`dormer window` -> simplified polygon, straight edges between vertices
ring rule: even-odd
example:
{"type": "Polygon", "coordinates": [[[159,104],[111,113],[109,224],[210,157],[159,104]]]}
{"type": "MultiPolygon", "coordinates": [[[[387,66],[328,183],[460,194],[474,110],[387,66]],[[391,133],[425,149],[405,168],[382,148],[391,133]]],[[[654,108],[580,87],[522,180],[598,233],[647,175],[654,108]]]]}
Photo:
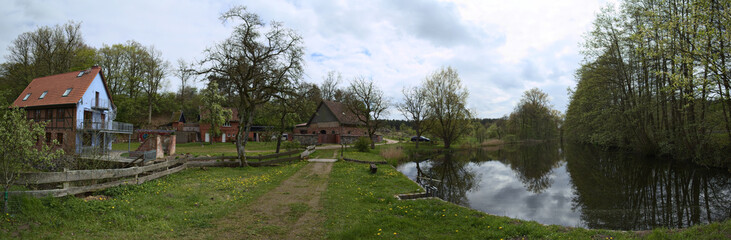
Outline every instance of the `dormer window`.
{"type": "Polygon", "coordinates": [[[31,93],[28,93],[23,99],[22,101],[26,101],[31,95],[31,93]]]}
{"type": "Polygon", "coordinates": [[[73,88],[69,88],[63,93],[62,97],[67,97],[70,93],[72,89],[73,88]]]}
{"type": "Polygon", "coordinates": [[[43,99],[46,95],[48,91],[44,91],[39,97],[39,99],[43,99]]]}
{"type": "Polygon", "coordinates": [[[82,77],[85,73],[85,71],[81,71],[77,76],[78,77],[82,77]]]}

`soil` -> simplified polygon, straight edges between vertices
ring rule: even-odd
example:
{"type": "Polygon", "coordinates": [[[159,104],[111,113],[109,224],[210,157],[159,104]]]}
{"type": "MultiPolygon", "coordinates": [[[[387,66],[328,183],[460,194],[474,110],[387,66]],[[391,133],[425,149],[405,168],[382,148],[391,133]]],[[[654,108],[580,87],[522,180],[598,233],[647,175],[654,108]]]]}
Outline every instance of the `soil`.
{"type": "Polygon", "coordinates": [[[310,163],[281,183],[281,185],[258,198],[257,200],[240,209],[233,209],[230,214],[214,222],[214,228],[205,230],[206,238],[219,239],[322,239],[324,235],[323,223],[325,219],[322,213],[321,196],[327,187],[329,175],[334,163],[310,163]]]}

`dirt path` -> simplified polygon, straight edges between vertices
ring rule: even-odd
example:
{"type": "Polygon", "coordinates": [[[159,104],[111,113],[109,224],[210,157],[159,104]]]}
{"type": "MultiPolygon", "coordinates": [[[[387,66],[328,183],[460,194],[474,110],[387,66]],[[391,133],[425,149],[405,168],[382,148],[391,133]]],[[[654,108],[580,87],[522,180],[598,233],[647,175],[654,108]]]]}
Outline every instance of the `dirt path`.
{"type": "Polygon", "coordinates": [[[247,207],[235,210],[230,214],[214,223],[214,228],[206,231],[207,238],[216,239],[321,239],[324,235],[323,223],[325,219],[321,212],[323,208],[320,201],[322,193],[326,190],[329,176],[333,163],[310,163],[291,177],[283,181],[281,185],[262,196],[247,207]]]}

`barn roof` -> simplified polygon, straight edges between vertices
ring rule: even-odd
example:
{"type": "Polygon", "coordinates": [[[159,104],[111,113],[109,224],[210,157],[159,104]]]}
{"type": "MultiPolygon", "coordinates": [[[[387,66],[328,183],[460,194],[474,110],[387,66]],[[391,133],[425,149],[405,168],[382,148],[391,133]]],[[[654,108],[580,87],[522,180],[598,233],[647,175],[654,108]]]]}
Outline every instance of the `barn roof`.
{"type": "Polygon", "coordinates": [[[356,125],[361,124],[358,119],[359,118],[342,103],[327,100],[323,100],[320,104],[315,112],[311,117],[307,124],[309,125],[312,121],[320,108],[325,107],[335,116],[339,123],[344,124],[352,125],[356,125]]]}

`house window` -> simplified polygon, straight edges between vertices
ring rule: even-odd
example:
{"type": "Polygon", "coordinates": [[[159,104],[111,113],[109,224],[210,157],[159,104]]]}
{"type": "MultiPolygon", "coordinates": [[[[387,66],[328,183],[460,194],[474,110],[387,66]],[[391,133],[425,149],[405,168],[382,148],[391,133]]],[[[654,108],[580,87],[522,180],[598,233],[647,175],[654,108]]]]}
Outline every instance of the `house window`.
{"type": "Polygon", "coordinates": [[[229,121],[226,122],[222,125],[225,127],[230,127],[231,125],[229,121]]]}
{"type": "Polygon", "coordinates": [[[30,97],[31,93],[28,93],[23,99],[22,101],[25,101],[30,97]]]}
{"type": "Polygon", "coordinates": [[[308,132],[305,130],[300,130],[301,135],[302,134],[306,134],[308,132]]]}
{"type": "Polygon", "coordinates": [[[48,132],[46,132],[46,144],[50,144],[51,143],[52,133],[48,132]]]}
{"type": "Polygon", "coordinates": [[[351,131],[348,131],[347,134],[351,134],[351,131]]]}
{"type": "Polygon", "coordinates": [[[330,134],[336,134],[334,130],[330,132],[332,133],[330,134]]]}
{"type": "Polygon", "coordinates": [[[39,97],[39,99],[43,99],[46,95],[48,91],[44,91],[39,97]]]}
{"type": "Polygon", "coordinates": [[[57,140],[59,144],[63,144],[63,133],[57,133],[57,140]]]}
{"type": "Polygon", "coordinates": [[[62,97],[67,97],[70,93],[72,89],[73,88],[69,88],[63,93],[62,97]]]}

